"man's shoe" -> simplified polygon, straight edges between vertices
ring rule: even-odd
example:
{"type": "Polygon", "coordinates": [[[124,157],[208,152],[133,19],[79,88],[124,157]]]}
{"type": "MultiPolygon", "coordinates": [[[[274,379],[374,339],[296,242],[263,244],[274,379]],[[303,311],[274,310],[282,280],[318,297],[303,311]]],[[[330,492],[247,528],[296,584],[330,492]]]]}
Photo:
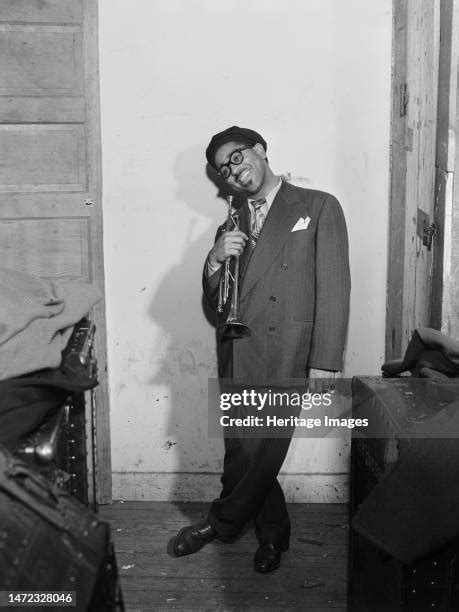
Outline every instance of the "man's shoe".
{"type": "Polygon", "coordinates": [[[201,523],[182,528],[172,540],[172,549],[174,556],[178,557],[192,554],[198,551],[208,543],[215,539],[217,534],[208,521],[207,520],[201,523]]]}
{"type": "Polygon", "coordinates": [[[276,569],[280,566],[282,553],[288,550],[288,546],[269,543],[264,543],[257,550],[254,557],[254,568],[256,572],[264,573],[272,571],[276,569]]]}

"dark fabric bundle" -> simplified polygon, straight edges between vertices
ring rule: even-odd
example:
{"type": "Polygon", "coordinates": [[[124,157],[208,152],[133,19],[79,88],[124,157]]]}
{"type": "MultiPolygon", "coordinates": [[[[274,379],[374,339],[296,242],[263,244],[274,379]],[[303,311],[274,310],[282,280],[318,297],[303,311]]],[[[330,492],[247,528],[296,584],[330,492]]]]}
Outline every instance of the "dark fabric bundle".
{"type": "Polygon", "coordinates": [[[97,385],[97,379],[81,376],[69,376],[63,369],[47,369],[23,376],[0,381],[0,443],[4,445],[11,450],[15,448],[20,438],[29,433],[39,426],[49,411],[65,402],[69,393],[87,390],[97,385]]]}
{"type": "Polygon", "coordinates": [[[39,426],[49,411],[56,408],[64,402],[68,393],[65,390],[31,384],[16,384],[17,378],[10,381],[4,381],[0,383],[0,444],[4,444],[9,450],[14,450],[22,436],[27,435],[39,426]]]}
{"type": "Polygon", "coordinates": [[[434,329],[428,328],[420,328],[415,330],[403,358],[392,360],[383,364],[382,369],[384,377],[394,376],[410,370],[413,376],[431,378],[439,380],[445,380],[452,377],[459,377],[459,341],[449,337],[434,329]]]}

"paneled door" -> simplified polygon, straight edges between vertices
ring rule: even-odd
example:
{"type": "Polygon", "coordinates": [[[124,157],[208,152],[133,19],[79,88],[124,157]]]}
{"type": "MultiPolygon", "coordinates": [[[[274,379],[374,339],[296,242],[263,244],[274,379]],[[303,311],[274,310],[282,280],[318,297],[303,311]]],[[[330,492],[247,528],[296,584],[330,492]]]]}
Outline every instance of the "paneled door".
{"type": "MultiPolygon", "coordinates": [[[[50,279],[91,281],[104,290],[102,234],[101,187],[101,158],[99,116],[97,23],[97,0],[0,0],[0,265],[29,272],[50,279]]],[[[106,369],[106,342],[104,302],[95,307],[91,315],[97,326],[95,351],[98,363],[100,384],[96,391],[97,472],[98,500],[103,503],[111,498],[110,442],[106,369]]]]}

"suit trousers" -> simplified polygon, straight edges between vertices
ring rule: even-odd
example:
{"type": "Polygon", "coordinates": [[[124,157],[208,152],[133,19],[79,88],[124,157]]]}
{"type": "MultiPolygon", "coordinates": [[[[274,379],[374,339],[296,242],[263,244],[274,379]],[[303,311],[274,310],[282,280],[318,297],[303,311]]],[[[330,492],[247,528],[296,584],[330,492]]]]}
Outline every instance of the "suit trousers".
{"type": "Polygon", "coordinates": [[[225,447],[224,468],[221,480],[222,488],[220,498],[213,501],[209,511],[209,521],[222,541],[233,541],[241,532],[248,521],[254,520],[257,537],[260,543],[268,542],[288,548],[290,532],[290,522],[282,489],[277,479],[278,474],[286,456],[293,433],[293,427],[289,437],[264,438],[225,438],[225,447]]]}

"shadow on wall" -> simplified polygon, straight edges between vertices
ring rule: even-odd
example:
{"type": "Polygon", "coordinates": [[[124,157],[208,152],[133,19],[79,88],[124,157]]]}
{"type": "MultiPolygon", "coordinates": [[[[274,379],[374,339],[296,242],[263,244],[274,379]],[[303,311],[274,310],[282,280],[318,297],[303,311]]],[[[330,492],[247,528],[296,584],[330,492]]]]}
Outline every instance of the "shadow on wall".
{"type": "MultiPolygon", "coordinates": [[[[171,500],[195,499],[200,500],[217,497],[220,490],[206,490],[206,481],[215,487],[215,474],[221,475],[224,449],[222,440],[208,437],[208,377],[217,377],[215,334],[207,333],[204,341],[200,332],[206,325],[204,319],[215,326],[215,313],[209,310],[202,297],[201,278],[205,258],[214,241],[217,226],[226,220],[226,192],[211,169],[204,169],[202,148],[195,148],[178,155],[174,169],[178,190],[174,197],[183,203],[184,217],[191,210],[212,220],[209,229],[192,239],[193,226],[191,221],[188,233],[189,238],[180,262],[169,270],[157,290],[151,305],[149,313],[156,324],[161,327],[168,339],[167,345],[161,353],[161,360],[151,384],[168,386],[171,392],[167,435],[169,440],[160,452],[176,452],[177,463],[173,486],[170,492],[171,500]],[[202,177],[204,171],[217,188],[216,197],[212,197],[202,177]],[[197,480],[189,476],[198,471],[205,476],[197,480]],[[196,177],[196,184],[190,183],[190,176],[196,177]],[[196,482],[200,483],[199,488],[191,489],[196,482]]],[[[179,508],[184,520],[180,527],[200,521],[206,516],[206,510],[190,503],[179,508]]],[[[216,563],[217,581],[225,581],[227,569],[220,561],[223,557],[219,555],[212,559],[216,563]]],[[[233,606],[232,593],[222,594],[224,606],[233,606]]],[[[177,571],[182,572],[189,559],[176,559],[177,571]]],[[[250,550],[257,548],[254,535],[250,550]]],[[[250,554],[248,564],[252,563],[250,554]]]]}
{"type": "MultiPolygon", "coordinates": [[[[225,201],[226,193],[214,171],[203,166],[203,149],[196,147],[179,154],[174,167],[177,189],[175,199],[183,203],[184,217],[190,225],[187,232],[187,239],[180,262],[168,271],[157,290],[148,313],[167,338],[167,346],[161,349],[160,362],[151,383],[168,387],[170,391],[170,401],[168,426],[161,452],[176,454],[175,480],[170,495],[171,500],[204,499],[214,496],[218,491],[196,490],[196,482],[206,489],[206,482],[215,482],[215,474],[221,472],[223,453],[223,440],[208,437],[208,378],[217,376],[215,335],[206,333],[204,339],[201,331],[207,327],[204,318],[210,325],[215,326],[215,313],[210,310],[202,296],[201,277],[205,258],[214,241],[217,225],[225,220],[226,210],[225,201]],[[194,223],[190,210],[212,220],[210,228],[197,237],[193,237],[194,223]],[[209,196],[209,190],[202,178],[203,171],[217,187],[217,199],[209,196]],[[210,476],[193,479],[191,475],[198,472],[210,476]]],[[[153,347],[156,364],[158,347],[153,347]]]]}

